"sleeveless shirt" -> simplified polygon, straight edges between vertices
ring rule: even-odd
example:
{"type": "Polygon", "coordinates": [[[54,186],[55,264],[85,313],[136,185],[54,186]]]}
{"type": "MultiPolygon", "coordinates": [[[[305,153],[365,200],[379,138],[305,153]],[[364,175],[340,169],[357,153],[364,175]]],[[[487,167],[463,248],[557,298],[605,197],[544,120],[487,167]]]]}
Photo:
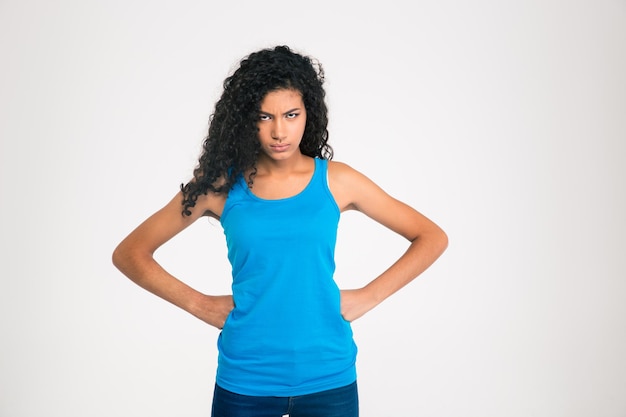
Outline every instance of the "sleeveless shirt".
{"type": "Polygon", "coordinates": [[[340,211],[328,187],[326,160],[315,158],[315,169],[312,177],[305,189],[295,196],[273,200],[262,199],[253,194],[242,175],[229,192],[220,220],[225,234],[229,260],[232,266],[232,290],[235,307],[230,313],[218,338],[218,365],[216,381],[221,388],[243,395],[274,396],[290,396],[303,395],[348,385],[356,380],[355,364],[357,351],[350,324],[340,314],[340,291],[333,278],[335,268],[334,255],[340,211]]]}

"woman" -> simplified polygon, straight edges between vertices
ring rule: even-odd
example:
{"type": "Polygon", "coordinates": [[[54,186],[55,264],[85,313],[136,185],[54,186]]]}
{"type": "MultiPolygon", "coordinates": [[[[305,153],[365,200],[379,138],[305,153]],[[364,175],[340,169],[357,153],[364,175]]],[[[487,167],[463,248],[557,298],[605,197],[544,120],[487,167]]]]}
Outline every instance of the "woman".
{"type": "Polygon", "coordinates": [[[219,355],[212,416],[294,416],[358,417],[358,398],[355,367],[356,351],[350,324],[414,279],[438,258],[447,246],[447,236],[437,225],[404,203],[393,198],[365,176],[344,163],[331,161],[333,154],[328,139],[323,69],[320,64],[283,46],[252,52],[224,82],[224,91],[215,108],[199,162],[192,178],[168,204],[137,227],[114,251],[113,263],[128,277],[142,287],[221,330],[218,341],[219,355]],[[233,276],[232,295],[204,295],[169,274],[153,258],[154,251],[203,215],[217,218],[223,226],[233,276]],[[410,241],[409,249],[389,268],[362,288],[340,291],[333,280],[335,241],[340,212],[356,209],[410,241]]]}

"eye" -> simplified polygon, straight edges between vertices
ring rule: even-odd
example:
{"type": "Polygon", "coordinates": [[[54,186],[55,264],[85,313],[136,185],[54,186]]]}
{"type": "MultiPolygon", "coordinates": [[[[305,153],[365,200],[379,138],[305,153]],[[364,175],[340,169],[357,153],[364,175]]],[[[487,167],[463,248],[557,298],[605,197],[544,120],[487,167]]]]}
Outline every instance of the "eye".
{"type": "Polygon", "coordinates": [[[286,114],[286,118],[291,119],[296,118],[299,114],[300,113],[292,112],[294,113],[290,113],[286,114]]]}
{"type": "Polygon", "coordinates": [[[270,120],[270,116],[265,114],[260,114],[258,119],[260,120],[258,121],[265,121],[270,120]]]}

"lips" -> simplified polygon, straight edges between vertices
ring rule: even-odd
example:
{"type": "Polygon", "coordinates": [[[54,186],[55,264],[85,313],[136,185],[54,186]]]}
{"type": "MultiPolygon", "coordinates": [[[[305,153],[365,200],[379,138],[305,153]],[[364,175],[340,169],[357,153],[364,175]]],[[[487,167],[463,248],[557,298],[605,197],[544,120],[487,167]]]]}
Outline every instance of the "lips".
{"type": "Polygon", "coordinates": [[[278,145],[278,144],[276,145],[270,145],[270,147],[273,151],[278,152],[282,152],[286,151],[289,147],[289,144],[282,144],[278,145]]]}

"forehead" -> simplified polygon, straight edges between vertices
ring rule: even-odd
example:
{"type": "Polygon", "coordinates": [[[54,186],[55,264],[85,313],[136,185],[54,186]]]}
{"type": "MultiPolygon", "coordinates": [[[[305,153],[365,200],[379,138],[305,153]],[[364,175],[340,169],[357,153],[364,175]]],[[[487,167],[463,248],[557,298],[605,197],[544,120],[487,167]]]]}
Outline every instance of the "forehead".
{"type": "Polygon", "coordinates": [[[274,90],[267,93],[261,102],[261,109],[270,108],[281,108],[285,107],[294,108],[303,106],[302,94],[298,90],[292,89],[281,89],[277,90],[274,90]]]}

